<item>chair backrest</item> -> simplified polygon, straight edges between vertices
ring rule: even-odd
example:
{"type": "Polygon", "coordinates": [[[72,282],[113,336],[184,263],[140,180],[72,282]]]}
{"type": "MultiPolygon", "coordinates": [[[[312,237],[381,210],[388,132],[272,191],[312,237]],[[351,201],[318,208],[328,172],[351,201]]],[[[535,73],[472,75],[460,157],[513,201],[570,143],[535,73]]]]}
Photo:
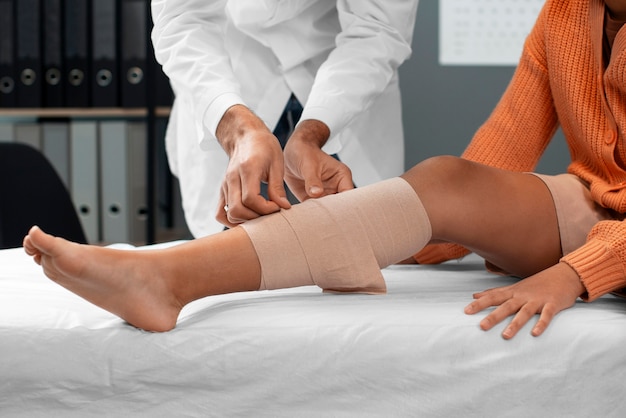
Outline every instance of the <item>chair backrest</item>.
{"type": "Polygon", "coordinates": [[[20,247],[24,237],[32,225],[38,225],[45,231],[57,236],[82,243],[87,243],[81,223],[68,191],[56,171],[50,163],[39,151],[32,147],[21,143],[9,142],[0,142],[0,248],[20,247]]]}

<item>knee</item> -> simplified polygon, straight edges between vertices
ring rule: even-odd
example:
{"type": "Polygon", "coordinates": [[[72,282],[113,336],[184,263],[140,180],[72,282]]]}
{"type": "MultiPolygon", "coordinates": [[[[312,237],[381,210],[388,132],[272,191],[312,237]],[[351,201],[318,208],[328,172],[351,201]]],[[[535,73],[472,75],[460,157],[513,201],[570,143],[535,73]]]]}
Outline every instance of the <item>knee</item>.
{"type": "Polygon", "coordinates": [[[449,240],[462,222],[458,209],[466,207],[472,198],[472,184],[477,179],[476,175],[477,163],[453,156],[437,156],[423,161],[405,173],[403,178],[411,185],[423,204],[430,221],[432,230],[432,239],[438,239],[449,240]]]}
{"type": "Polygon", "coordinates": [[[405,173],[402,177],[411,184],[416,191],[422,191],[426,188],[435,188],[439,190],[449,190],[460,186],[471,171],[472,162],[455,156],[444,155],[429,158],[419,163],[405,173]]]}

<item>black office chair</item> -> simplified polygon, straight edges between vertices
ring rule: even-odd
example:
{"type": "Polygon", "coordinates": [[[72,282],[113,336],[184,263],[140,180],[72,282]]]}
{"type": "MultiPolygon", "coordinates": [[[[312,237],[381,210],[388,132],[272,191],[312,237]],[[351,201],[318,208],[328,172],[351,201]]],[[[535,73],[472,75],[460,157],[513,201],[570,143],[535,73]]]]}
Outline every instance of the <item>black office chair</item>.
{"type": "Polygon", "coordinates": [[[12,248],[21,246],[24,237],[32,225],[38,225],[45,231],[57,236],[82,243],[87,242],[83,229],[68,191],[56,171],[50,163],[39,151],[32,147],[24,144],[12,142],[0,142],[0,248],[12,248]]]}

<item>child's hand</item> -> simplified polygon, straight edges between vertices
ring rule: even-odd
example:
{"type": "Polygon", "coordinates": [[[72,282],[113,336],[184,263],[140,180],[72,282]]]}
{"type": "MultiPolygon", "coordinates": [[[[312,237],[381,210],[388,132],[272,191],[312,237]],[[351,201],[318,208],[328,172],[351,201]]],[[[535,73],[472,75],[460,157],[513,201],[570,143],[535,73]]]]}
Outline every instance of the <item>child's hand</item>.
{"type": "Polygon", "coordinates": [[[465,314],[474,314],[492,306],[498,307],[481,321],[480,325],[483,330],[489,330],[509,316],[515,315],[508,327],[502,333],[503,338],[510,339],[536,314],[540,314],[539,320],[532,330],[532,336],[538,336],[543,333],[557,313],[572,306],[578,297],[584,293],[585,289],[575,271],[568,265],[564,263],[559,263],[549,268],[512,285],[487,290],[473,295],[475,300],[465,308],[465,314]]]}

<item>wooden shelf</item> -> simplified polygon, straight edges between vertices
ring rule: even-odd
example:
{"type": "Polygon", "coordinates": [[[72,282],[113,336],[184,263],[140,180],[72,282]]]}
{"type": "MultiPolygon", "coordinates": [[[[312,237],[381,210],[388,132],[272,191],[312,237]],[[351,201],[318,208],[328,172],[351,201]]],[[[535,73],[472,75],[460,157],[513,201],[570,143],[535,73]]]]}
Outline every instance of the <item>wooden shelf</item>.
{"type": "MultiPolygon", "coordinates": [[[[129,117],[145,117],[149,114],[147,108],[2,108],[0,111],[0,117],[29,117],[72,118],[92,118],[129,117]]],[[[157,107],[155,110],[155,116],[160,117],[167,117],[170,113],[170,107],[157,107]]]]}
{"type": "Polygon", "coordinates": [[[171,107],[159,106],[155,108],[155,116],[160,117],[169,117],[169,116],[171,112],[171,107]]]}

